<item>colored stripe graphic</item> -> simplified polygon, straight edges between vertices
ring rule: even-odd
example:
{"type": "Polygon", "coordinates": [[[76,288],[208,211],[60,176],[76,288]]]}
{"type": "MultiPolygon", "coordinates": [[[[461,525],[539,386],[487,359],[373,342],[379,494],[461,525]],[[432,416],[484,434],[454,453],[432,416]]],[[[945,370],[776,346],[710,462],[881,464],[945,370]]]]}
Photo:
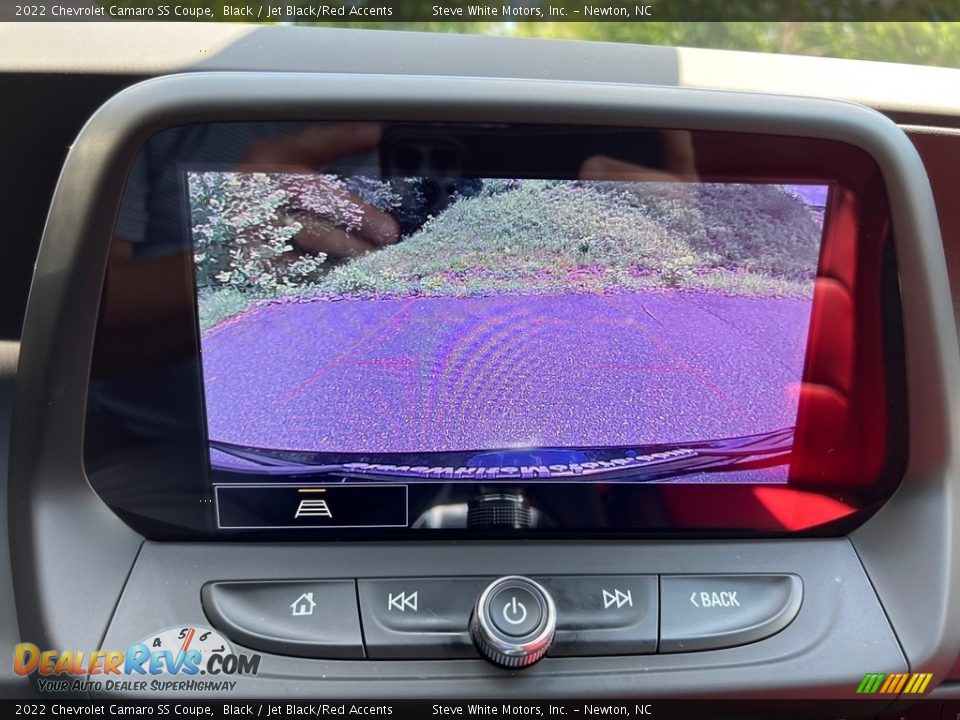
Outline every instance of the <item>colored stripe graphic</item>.
{"type": "Polygon", "coordinates": [[[881,673],[867,673],[864,677],[857,689],[857,694],[871,694],[876,692],[886,675],[881,673]]]}
{"type": "Polygon", "coordinates": [[[904,689],[904,694],[919,694],[925,691],[932,678],[932,673],[914,673],[904,689]]]}
{"type": "Polygon", "coordinates": [[[897,694],[901,693],[908,694],[920,694],[925,692],[932,679],[932,673],[867,673],[855,691],[859,694],[897,694]]]}
{"type": "Polygon", "coordinates": [[[886,680],[883,683],[879,689],[879,693],[886,693],[891,692],[891,687],[897,684],[900,678],[899,674],[894,673],[887,676],[886,680]]]}
{"type": "Polygon", "coordinates": [[[908,693],[908,694],[913,692],[913,688],[917,682],[917,676],[913,675],[908,682],[904,689],[904,693],[908,693]]]}
{"type": "Polygon", "coordinates": [[[907,682],[909,675],[908,673],[899,673],[899,680],[896,684],[892,689],[892,693],[899,693],[907,682]]]}

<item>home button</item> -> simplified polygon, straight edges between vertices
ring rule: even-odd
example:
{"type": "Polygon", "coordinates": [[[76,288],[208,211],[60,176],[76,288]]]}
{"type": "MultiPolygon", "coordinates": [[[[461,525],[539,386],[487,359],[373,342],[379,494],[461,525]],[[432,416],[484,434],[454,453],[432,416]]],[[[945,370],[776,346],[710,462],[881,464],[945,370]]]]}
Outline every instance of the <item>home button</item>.
{"type": "Polygon", "coordinates": [[[329,581],[259,582],[218,582],[205,584],[201,593],[203,607],[213,626],[231,640],[248,648],[283,655],[317,658],[346,659],[363,659],[364,655],[355,584],[353,580],[329,581]]]}

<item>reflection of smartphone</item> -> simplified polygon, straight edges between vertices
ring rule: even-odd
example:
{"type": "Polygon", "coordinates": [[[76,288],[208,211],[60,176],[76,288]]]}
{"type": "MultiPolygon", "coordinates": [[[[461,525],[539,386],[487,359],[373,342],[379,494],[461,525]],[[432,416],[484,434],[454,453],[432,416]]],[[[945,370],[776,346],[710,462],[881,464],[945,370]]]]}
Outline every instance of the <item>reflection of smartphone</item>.
{"type": "Polygon", "coordinates": [[[655,131],[624,128],[602,128],[524,125],[467,127],[441,124],[395,124],[385,127],[380,148],[381,177],[474,178],[539,178],[576,179],[583,162],[594,155],[603,155],[651,169],[665,169],[665,159],[661,134],[655,131]]]}
{"type": "Polygon", "coordinates": [[[469,153],[453,132],[435,132],[428,126],[415,127],[399,125],[392,125],[385,128],[380,148],[381,170],[381,177],[418,177],[447,178],[458,177],[462,173],[464,160],[469,158],[469,153]]]}
{"type": "Polygon", "coordinates": [[[663,169],[665,160],[660,132],[645,130],[548,126],[462,126],[438,124],[394,124],[385,127],[380,147],[380,178],[390,179],[402,201],[392,214],[399,224],[403,235],[416,231],[430,217],[435,217],[445,210],[455,198],[479,193],[484,178],[521,179],[576,179],[584,160],[596,155],[608,156],[651,169],[663,169]]]}

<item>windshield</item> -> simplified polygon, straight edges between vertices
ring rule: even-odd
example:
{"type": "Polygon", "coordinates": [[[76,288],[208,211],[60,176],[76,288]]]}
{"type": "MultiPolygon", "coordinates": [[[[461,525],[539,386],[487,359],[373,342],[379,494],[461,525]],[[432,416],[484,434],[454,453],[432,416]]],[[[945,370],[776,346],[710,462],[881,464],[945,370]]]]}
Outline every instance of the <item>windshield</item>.
{"type": "Polygon", "coordinates": [[[183,0],[164,14],[154,0],[69,0],[61,4],[95,11],[112,20],[218,21],[297,26],[313,26],[575,40],[817,56],[960,68],[960,18],[960,11],[954,0],[885,0],[881,2],[838,2],[831,0],[808,0],[802,3],[761,3],[750,0],[700,0],[689,2],[602,0],[586,3],[576,0],[331,0],[321,4],[292,0],[283,3],[264,0],[242,3],[183,0]]]}
{"type": "MultiPolygon", "coordinates": [[[[816,56],[950,67],[960,67],[960,22],[951,22],[548,22],[467,23],[432,23],[428,29],[436,31],[595,41],[816,56]]],[[[816,12],[818,3],[810,3],[810,12],[816,12]]]]}

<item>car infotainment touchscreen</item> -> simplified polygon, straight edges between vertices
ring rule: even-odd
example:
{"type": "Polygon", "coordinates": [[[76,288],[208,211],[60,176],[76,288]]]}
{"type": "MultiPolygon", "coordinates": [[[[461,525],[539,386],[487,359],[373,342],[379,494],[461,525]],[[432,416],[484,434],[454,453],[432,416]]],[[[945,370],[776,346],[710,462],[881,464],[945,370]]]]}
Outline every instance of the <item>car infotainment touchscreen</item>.
{"type": "Polygon", "coordinates": [[[434,179],[199,171],[188,174],[197,279],[205,405],[212,467],[268,478],[336,469],[348,479],[422,481],[549,479],[631,482],[786,482],[828,189],[824,186],[476,178],[445,187],[442,207],[426,207],[434,179]],[[321,247],[327,235],[360,231],[365,221],[382,233],[350,256],[332,262],[323,250],[306,251],[301,233],[321,247]],[[390,213],[398,211],[417,217],[404,231],[390,213]]]}
{"type": "Polygon", "coordinates": [[[479,533],[741,527],[796,531],[853,515],[899,468],[898,322],[893,257],[883,213],[867,222],[862,214],[886,204],[875,168],[863,154],[835,143],[679,131],[353,122],[225,124],[177,128],[154,137],[133,167],[118,215],[91,393],[92,440],[88,435],[88,457],[113,458],[117,444],[97,428],[180,448],[161,454],[200,476],[217,531],[377,532],[466,530],[479,533]]]}

